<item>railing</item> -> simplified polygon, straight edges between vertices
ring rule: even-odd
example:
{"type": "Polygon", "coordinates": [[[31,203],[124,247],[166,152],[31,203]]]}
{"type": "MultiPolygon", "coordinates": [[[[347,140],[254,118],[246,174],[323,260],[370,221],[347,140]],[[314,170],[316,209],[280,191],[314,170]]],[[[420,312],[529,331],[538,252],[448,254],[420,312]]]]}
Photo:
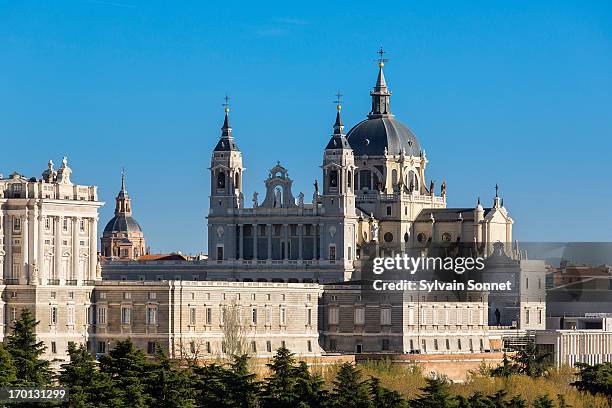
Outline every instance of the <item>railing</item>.
{"type": "Polygon", "coordinates": [[[58,285],[60,284],[60,280],[58,279],[48,279],[47,282],[48,285],[58,285]]]}
{"type": "Polygon", "coordinates": [[[95,285],[95,281],[93,280],[84,280],[83,283],[84,286],[93,286],[95,285]]]}
{"type": "Polygon", "coordinates": [[[77,280],[66,280],[66,285],[71,286],[76,286],[77,284],[77,280]]]}
{"type": "Polygon", "coordinates": [[[10,278],[4,280],[4,284],[9,285],[15,285],[19,284],[19,280],[18,279],[14,279],[10,278]]]}

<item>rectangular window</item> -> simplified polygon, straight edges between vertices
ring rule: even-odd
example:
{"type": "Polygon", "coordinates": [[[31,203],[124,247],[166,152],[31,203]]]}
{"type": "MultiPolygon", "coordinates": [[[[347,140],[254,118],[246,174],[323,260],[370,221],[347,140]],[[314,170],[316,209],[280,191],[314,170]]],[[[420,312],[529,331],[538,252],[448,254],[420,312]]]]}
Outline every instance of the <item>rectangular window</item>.
{"type": "Polygon", "coordinates": [[[100,341],[99,343],[98,341],[98,353],[102,353],[102,354],[106,352],[106,343],[104,341],[100,341]]]}
{"type": "Polygon", "coordinates": [[[217,249],[217,260],[222,262],[224,254],[223,252],[224,248],[222,246],[218,246],[217,249]]]}
{"type": "Polygon", "coordinates": [[[157,298],[156,296],[156,292],[149,292],[148,294],[148,298],[151,300],[155,300],[157,298]]]}
{"type": "Polygon", "coordinates": [[[50,230],[51,226],[50,217],[45,217],[45,228],[46,230],[50,230]]]}
{"type": "Polygon", "coordinates": [[[474,351],[473,344],[473,339],[469,339],[469,343],[470,351],[474,351]]]}
{"type": "Polygon", "coordinates": [[[255,353],[257,352],[257,350],[256,341],[252,341],[251,344],[251,351],[255,353]]]}
{"type": "Polygon", "coordinates": [[[190,307],[189,320],[189,325],[194,326],[196,325],[196,307],[190,307]]]}
{"type": "Polygon", "coordinates": [[[447,339],[445,341],[446,350],[450,350],[450,341],[451,340],[447,339]]]}
{"type": "Polygon", "coordinates": [[[409,342],[410,350],[411,351],[415,350],[414,349],[414,342],[411,338],[409,342]]]}
{"type": "Polygon", "coordinates": [[[355,309],[354,313],[354,324],[357,325],[364,325],[365,321],[365,312],[364,308],[360,307],[355,309]]]}
{"type": "Polygon", "coordinates": [[[387,216],[391,216],[392,212],[392,208],[391,206],[387,206],[386,208],[386,212],[387,216]]]}
{"type": "Polygon", "coordinates": [[[311,340],[307,340],[307,348],[308,352],[312,352],[312,344],[311,340]]]}
{"type": "Polygon", "coordinates": [[[66,231],[68,230],[68,220],[67,218],[63,218],[63,230],[66,231]]]}
{"type": "Polygon", "coordinates": [[[391,325],[391,309],[389,308],[385,308],[381,309],[381,325],[391,325]]]}
{"type": "Polygon", "coordinates": [[[19,218],[14,218],[13,229],[14,232],[19,232],[21,229],[21,219],[19,218]]]}
{"type": "Polygon", "coordinates": [[[433,342],[434,340],[434,350],[437,351],[438,349],[438,339],[434,339],[433,342]]]}
{"type": "Polygon", "coordinates": [[[97,323],[100,324],[106,324],[106,316],[107,308],[105,307],[98,307],[97,312],[97,323]]]}
{"type": "Polygon", "coordinates": [[[462,343],[460,338],[459,340],[458,338],[457,343],[458,350],[462,350],[462,343]]]}
{"type": "Polygon", "coordinates": [[[87,306],[85,310],[85,318],[86,324],[91,324],[91,312],[92,308],[91,306],[87,306]]]}
{"type": "Polygon", "coordinates": [[[280,325],[286,325],[286,311],[284,307],[280,307],[279,311],[279,315],[280,325]]]}
{"type": "Polygon", "coordinates": [[[129,292],[124,292],[123,295],[123,299],[126,300],[131,299],[131,293],[129,292]]]}
{"type": "Polygon", "coordinates": [[[56,342],[54,341],[52,341],[51,344],[51,352],[52,354],[56,354],[57,352],[56,342]]]}
{"type": "Polygon", "coordinates": [[[68,325],[74,325],[75,323],[75,309],[74,305],[68,305],[67,308],[68,315],[67,318],[68,321],[67,322],[68,325]]]}
{"type": "Polygon", "coordinates": [[[332,246],[329,247],[329,260],[333,262],[334,261],[336,260],[336,247],[332,245],[332,246]]]}
{"type": "Polygon", "coordinates": [[[382,350],[384,351],[388,351],[389,349],[389,340],[387,339],[382,339],[382,350]]]}
{"type": "Polygon", "coordinates": [[[194,341],[191,341],[190,344],[190,350],[191,354],[195,354],[196,352],[196,345],[194,341]]]}
{"type": "Polygon", "coordinates": [[[336,307],[334,307],[329,309],[329,324],[331,325],[335,325],[339,324],[339,309],[336,307]]]}
{"type": "Polygon", "coordinates": [[[540,308],[540,310],[538,310],[538,324],[542,324],[543,322],[543,312],[540,308]]]}
{"type": "Polygon", "coordinates": [[[50,324],[53,325],[57,325],[58,319],[58,311],[56,306],[52,306],[50,312],[50,324]]]}
{"type": "Polygon", "coordinates": [[[257,308],[252,308],[252,324],[255,325],[257,324],[257,308]]]}
{"type": "Polygon", "coordinates": [[[272,350],[271,341],[267,340],[269,341],[266,341],[266,350],[267,352],[271,352],[272,350]]]}
{"type": "Polygon", "coordinates": [[[329,343],[329,347],[331,351],[335,351],[337,346],[336,340],[334,339],[330,339],[329,343]]]}
{"type": "Polygon", "coordinates": [[[131,308],[129,307],[122,307],[121,310],[121,323],[127,325],[131,324],[131,308]]]}
{"type": "Polygon", "coordinates": [[[526,324],[530,324],[530,309],[526,309],[525,312],[525,318],[526,324]]]}
{"type": "Polygon", "coordinates": [[[149,306],[147,309],[147,324],[152,325],[158,324],[157,323],[157,308],[153,306],[149,306]]]}
{"type": "Polygon", "coordinates": [[[308,326],[312,325],[312,310],[313,309],[309,308],[307,310],[307,316],[306,323],[308,326]]]}
{"type": "Polygon", "coordinates": [[[208,307],[207,309],[206,307],[206,324],[208,325],[212,325],[212,308],[208,307]]]}
{"type": "Polygon", "coordinates": [[[205,347],[206,353],[211,354],[212,350],[211,348],[211,344],[210,341],[206,341],[205,343],[205,347]]]}
{"type": "Polygon", "coordinates": [[[427,350],[426,344],[426,340],[424,339],[422,339],[422,348],[421,346],[422,352],[426,352],[427,350]]]}
{"type": "Polygon", "coordinates": [[[155,352],[156,347],[155,342],[150,341],[148,342],[147,343],[147,354],[151,355],[156,353],[155,352]]]}

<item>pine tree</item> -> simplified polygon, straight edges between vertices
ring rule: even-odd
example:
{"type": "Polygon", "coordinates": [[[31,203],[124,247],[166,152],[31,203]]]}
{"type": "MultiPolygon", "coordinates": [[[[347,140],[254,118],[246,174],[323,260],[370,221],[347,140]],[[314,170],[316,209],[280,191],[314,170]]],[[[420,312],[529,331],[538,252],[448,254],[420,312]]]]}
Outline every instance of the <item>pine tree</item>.
{"type": "Polygon", "coordinates": [[[0,387],[5,387],[14,384],[17,378],[16,375],[17,371],[15,365],[11,356],[5,348],[1,342],[0,345],[0,387]]]}
{"type": "Polygon", "coordinates": [[[518,351],[512,358],[514,362],[513,366],[515,371],[533,378],[543,376],[547,372],[551,365],[550,358],[550,353],[541,352],[533,342],[529,342],[526,346],[518,351]]]}
{"type": "Polygon", "coordinates": [[[487,397],[487,400],[490,405],[488,406],[499,407],[505,407],[506,403],[505,402],[505,398],[507,394],[507,392],[503,390],[499,390],[494,394],[492,395],[487,397]]]}
{"type": "Polygon", "coordinates": [[[583,363],[577,363],[576,366],[579,370],[578,376],[579,380],[573,383],[572,383],[578,390],[587,392],[593,395],[601,395],[607,398],[608,402],[608,405],[612,407],[612,362],[607,362],[602,364],[591,365],[583,363]]]}
{"type": "Polygon", "coordinates": [[[255,379],[256,375],[249,372],[248,365],[248,355],[234,356],[230,367],[227,385],[227,395],[229,406],[239,408],[254,408],[258,407],[259,403],[260,383],[255,379]]]}
{"type": "Polygon", "coordinates": [[[514,395],[506,404],[506,408],[527,408],[527,403],[521,396],[517,395],[514,395]]]}
{"type": "Polygon", "coordinates": [[[449,393],[449,387],[447,383],[444,379],[436,378],[426,378],[426,386],[421,389],[423,391],[423,395],[416,399],[410,401],[410,406],[418,408],[451,408],[455,406],[455,403],[449,393]]]}
{"type": "Polygon", "coordinates": [[[142,351],[135,348],[130,339],[117,343],[114,349],[100,358],[100,369],[103,374],[107,374],[115,383],[116,394],[112,396],[112,401],[109,405],[121,407],[147,407],[151,404],[152,399],[148,393],[148,384],[150,384],[150,371],[151,365],[146,361],[146,357],[142,351]]]}
{"type": "Polygon", "coordinates": [[[311,374],[306,363],[301,361],[296,369],[296,373],[297,381],[296,388],[298,391],[298,401],[300,401],[300,407],[309,408],[323,408],[328,406],[328,394],[324,387],[324,381],[319,375],[311,374]]]}
{"type": "Polygon", "coordinates": [[[299,400],[299,396],[296,387],[298,381],[295,361],[291,352],[287,348],[281,347],[277,351],[271,363],[266,365],[271,371],[271,375],[267,377],[264,385],[262,399],[262,407],[267,408],[294,408],[299,400]]]}
{"type": "Polygon", "coordinates": [[[555,408],[555,405],[548,395],[543,395],[535,399],[533,404],[533,408],[555,408]]]}
{"type": "Polygon", "coordinates": [[[562,394],[557,394],[558,408],[572,408],[572,406],[566,403],[565,398],[566,397],[562,394]]]}
{"type": "Polygon", "coordinates": [[[7,337],[6,344],[6,349],[11,356],[16,370],[16,381],[14,385],[25,386],[42,386],[50,384],[53,376],[50,367],[49,361],[40,358],[44,353],[46,348],[42,341],[38,342],[35,333],[35,328],[40,323],[36,321],[29,309],[23,309],[19,319],[15,321],[12,329],[12,333],[7,337]]]}
{"type": "Polygon", "coordinates": [[[192,368],[196,378],[195,382],[196,386],[196,396],[197,406],[204,407],[230,408],[231,406],[228,400],[228,382],[232,374],[229,370],[217,364],[208,365],[192,368]]]}
{"type": "Polygon", "coordinates": [[[332,406],[340,408],[369,408],[373,407],[370,397],[367,381],[361,381],[361,375],[358,369],[348,362],[341,365],[339,370],[333,383],[334,387],[332,393],[332,406]]]}
{"type": "Polygon", "coordinates": [[[99,372],[96,361],[84,345],[77,346],[73,343],[69,343],[67,351],[70,357],[70,362],[62,365],[58,378],[60,384],[69,389],[69,396],[68,407],[90,408],[110,406],[106,402],[111,399],[108,394],[114,392],[113,383],[109,377],[99,372]]]}
{"type": "Polygon", "coordinates": [[[372,376],[369,381],[370,393],[373,405],[378,408],[402,408],[407,406],[406,401],[395,391],[390,390],[380,385],[380,380],[372,376]]]}
{"type": "Polygon", "coordinates": [[[149,382],[149,393],[153,400],[150,406],[160,408],[190,408],[195,407],[195,391],[193,387],[193,379],[189,370],[185,369],[178,369],[172,366],[171,361],[159,346],[156,347],[156,362],[150,365],[149,382]]]}
{"type": "Polygon", "coordinates": [[[504,353],[503,359],[501,365],[491,370],[491,377],[502,377],[507,378],[516,372],[514,367],[511,362],[506,353],[504,353]]]}

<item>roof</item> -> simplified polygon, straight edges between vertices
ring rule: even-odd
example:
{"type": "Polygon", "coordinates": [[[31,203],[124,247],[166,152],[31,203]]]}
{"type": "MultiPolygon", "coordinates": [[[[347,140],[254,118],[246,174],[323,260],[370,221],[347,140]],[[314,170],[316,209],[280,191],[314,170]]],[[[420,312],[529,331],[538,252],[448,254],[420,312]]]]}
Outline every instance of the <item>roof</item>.
{"type": "Polygon", "coordinates": [[[179,254],[172,253],[170,254],[149,254],[141,256],[137,259],[140,261],[145,261],[166,260],[188,260],[183,255],[179,254]]]}
{"type": "Polygon", "coordinates": [[[133,217],[122,215],[117,215],[109,221],[104,229],[104,232],[142,232],[141,228],[137,221],[133,217]]]}
{"type": "MultiPolygon", "coordinates": [[[[430,221],[432,214],[436,222],[450,222],[459,220],[459,214],[461,214],[461,218],[465,221],[474,221],[474,208],[449,208],[427,209],[427,208],[422,210],[416,218],[415,222],[426,222],[430,221]]],[[[486,215],[492,208],[484,208],[484,214],[486,215]]]]}
{"type": "Polygon", "coordinates": [[[379,117],[370,117],[353,127],[347,134],[347,138],[356,156],[368,155],[375,156],[381,156],[385,154],[385,149],[390,154],[399,154],[404,149],[408,155],[418,156],[420,152],[420,147],[417,139],[410,129],[390,115],[379,117]]]}

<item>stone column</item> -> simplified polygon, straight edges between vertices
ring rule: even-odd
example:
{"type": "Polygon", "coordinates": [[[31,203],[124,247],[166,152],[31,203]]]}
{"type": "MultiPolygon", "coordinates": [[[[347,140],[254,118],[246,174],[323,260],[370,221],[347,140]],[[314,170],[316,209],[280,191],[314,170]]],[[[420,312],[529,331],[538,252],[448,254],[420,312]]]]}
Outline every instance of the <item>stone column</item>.
{"type": "Polygon", "coordinates": [[[84,279],[89,280],[101,280],[101,276],[98,275],[97,266],[98,259],[97,254],[97,224],[98,220],[97,217],[89,218],[89,264],[88,273],[84,274],[84,279]]]}
{"type": "Polygon", "coordinates": [[[270,260],[272,259],[272,224],[267,224],[268,233],[267,236],[267,259],[270,260]]]}
{"type": "Polygon", "coordinates": [[[287,224],[283,224],[284,236],[284,243],[285,241],[284,248],[284,252],[282,255],[283,259],[286,260],[290,258],[289,247],[289,225],[287,224]]]}
{"type": "Polygon", "coordinates": [[[298,231],[298,259],[301,260],[303,259],[303,247],[302,249],[303,243],[303,224],[299,224],[297,225],[298,231]]]}
{"type": "Polygon", "coordinates": [[[258,238],[257,235],[258,233],[257,228],[257,224],[252,224],[253,234],[253,260],[256,261],[258,260],[257,247],[258,238]]]}
{"type": "Polygon", "coordinates": [[[243,223],[238,225],[239,229],[239,260],[242,261],[244,257],[243,249],[244,243],[244,227],[243,223]]]}
{"type": "Polygon", "coordinates": [[[24,217],[22,215],[22,249],[23,253],[22,266],[22,270],[19,276],[19,284],[24,285],[28,283],[28,278],[29,272],[28,270],[30,262],[29,253],[29,212],[27,208],[26,208],[24,217]]]}
{"type": "Polygon", "coordinates": [[[317,238],[318,231],[317,230],[317,224],[312,224],[311,229],[312,227],[313,243],[313,260],[317,260],[318,258],[317,238]]]}
{"type": "Polygon", "coordinates": [[[5,253],[6,253],[4,262],[5,268],[4,278],[8,279],[12,278],[12,218],[11,214],[5,217],[5,253]]]}
{"type": "Polygon", "coordinates": [[[37,252],[35,256],[35,262],[38,269],[38,280],[37,284],[43,283],[44,279],[44,217],[42,212],[42,208],[39,208],[37,216],[37,228],[38,226],[37,242],[35,238],[35,245],[37,245],[37,252]]]}
{"type": "Polygon", "coordinates": [[[63,279],[61,270],[62,248],[61,234],[63,218],[64,217],[58,216],[55,221],[56,221],[56,226],[54,242],[55,261],[54,270],[55,273],[51,276],[49,276],[49,279],[63,279]]]}
{"type": "Polygon", "coordinates": [[[79,244],[78,229],[79,217],[72,217],[72,251],[72,272],[68,278],[72,280],[77,280],[77,282],[82,279],[79,275],[79,244]]]}

